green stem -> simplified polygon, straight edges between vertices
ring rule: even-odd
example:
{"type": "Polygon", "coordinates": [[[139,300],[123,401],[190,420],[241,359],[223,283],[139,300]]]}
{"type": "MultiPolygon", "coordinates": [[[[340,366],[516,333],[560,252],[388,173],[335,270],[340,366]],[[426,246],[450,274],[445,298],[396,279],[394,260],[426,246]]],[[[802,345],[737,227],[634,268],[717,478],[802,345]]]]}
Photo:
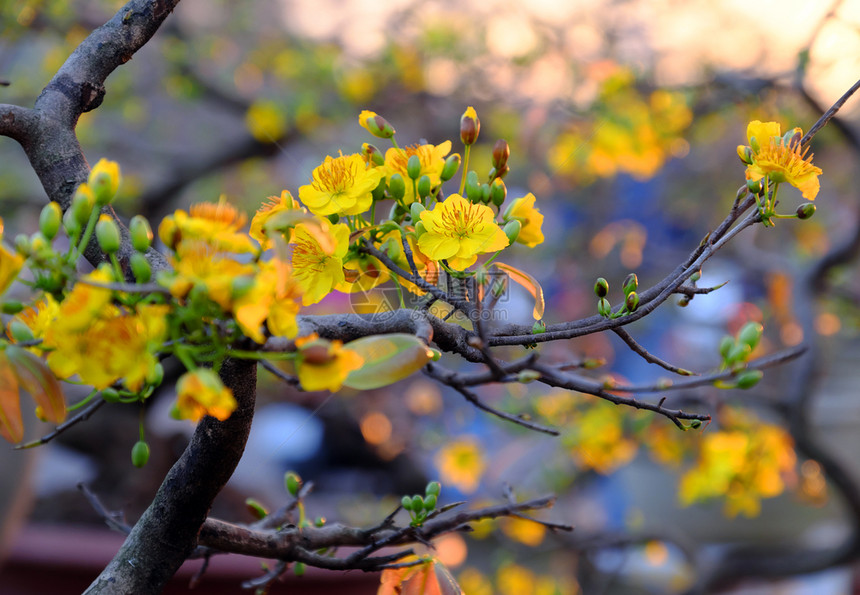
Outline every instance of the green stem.
{"type": "Polygon", "coordinates": [[[266,353],[255,351],[235,349],[227,349],[227,356],[241,359],[263,361],[284,361],[294,359],[297,357],[297,353],[278,353],[274,352],[270,353],[266,353]]]}
{"type": "Polygon", "coordinates": [[[462,196],[464,191],[467,175],[470,155],[470,151],[471,145],[466,145],[464,149],[464,154],[462,167],[461,180],[458,193],[462,196]]]}
{"type": "Polygon", "coordinates": [[[73,405],[68,406],[68,411],[73,411],[78,409],[88,404],[99,391],[95,389],[93,389],[88,396],[73,405]]]}

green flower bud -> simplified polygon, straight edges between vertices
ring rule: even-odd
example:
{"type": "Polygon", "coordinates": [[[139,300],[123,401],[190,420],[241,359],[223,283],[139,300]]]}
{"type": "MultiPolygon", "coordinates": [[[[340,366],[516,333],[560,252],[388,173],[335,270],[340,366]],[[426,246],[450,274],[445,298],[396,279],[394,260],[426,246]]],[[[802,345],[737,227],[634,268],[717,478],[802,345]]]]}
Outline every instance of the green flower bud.
{"type": "Polygon", "coordinates": [[[114,403],[119,402],[120,398],[120,394],[116,389],[109,387],[101,390],[101,398],[105,401],[109,403],[114,403]]]}
{"type": "Polygon", "coordinates": [[[376,166],[380,166],[384,165],[384,157],[380,150],[375,145],[368,143],[363,143],[362,146],[361,153],[368,162],[376,166]]]}
{"type": "Polygon", "coordinates": [[[13,340],[17,343],[31,341],[35,339],[31,329],[23,322],[17,319],[13,319],[10,323],[8,327],[9,332],[13,340]]]}
{"type": "Polygon", "coordinates": [[[420,220],[415,223],[415,235],[416,239],[421,237],[426,231],[425,224],[420,220]]]}
{"type": "Polygon", "coordinates": [[[134,444],[131,453],[131,458],[132,462],[135,467],[141,468],[147,464],[150,454],[150,449],[148,444],[144,441],[139,441],[134,444]]]}
{"type": "Polygon", "coordinates": [[[293,574],[298,577],[302,577],[305,573],[307,568],[306,564],[302,562],[295,562],[293,566],[293,574]]]}
{"type": "Polygon", "coordinates": [[[424,505],[424,499],[419,495],[415,495],[412,497],[411,510],[417,513],[423,509],[424,505]]]}
{"type": "Polygon", "coordinates": [[[4,302],[0,306],[0,311],[5,314],[12,315],[16,314],[20,312],[24,309],[24,305],[20,301],[14,300],[9,300],[4,302]]]}
{"type": "Polygon", "coordinates": [[[530,383],[534,381],[539,379],[542,375],[538,372],[533,370],[523,370],[518,373],[517,381],[524,384],[530,383]]]}
{"type": "Polygon", "coordinates": [[[426,210],[423,204],[419,202],[415,202],[410,205],[410,217],[413,222],[420,222],[420,213],[426,210]]]}
{"type": "Polygon", "coordinates": [[[489,184],[481,184],[481,202],[485,204],[489,204],[491,197],[491,192],[489,184]]]}
{"type": "Polygon", "coordinates": [[[42,234],[50,241],[56,236],[59,230],[63,214],[59,205],[55,202],[50,202],[41,210],[39,221],[39,227],[42,234]]]}
{"type": "Polygon", "coordinates": [[[134,215],[129,222],[129,230],[132,244],[135,249],[140,252],[145,252],[150,248],[153,237],[153,233],[150,225],[147,219],[140,215],[134,215]]]}
{"type": "Polygon", "coordinates": [[[45,236],[40,233],[42,232],[35,232],[30,238],[30,249],[32,254],[39,256],[44,256],[46,251],[50,250],[49,243],[45,236]]]}
{"type": "Polygon", "coordinates": [[[693,429],[699,429],[702,425],[702,424],[701,420],[691,420],[690,427],[693,429]]]}
{"type": "Polygon", "coordinates": [[[504,178],[510,171],[510,167],[506,165],[506,166],[503,167],[494,172],[494,177],[497,178],[504,178]]]}
{"type": "Polygon", "coordinates": [[[14,239],[14,244],[16,251],[20,254],[24,255],[28,255],[31,253],[32,249],[30,238],[25,234],[18,234],[14,239]]]}
{"type": "Polygon", "coordinates": [[[299,475],[294,472],[288,471],[290,472],[285,473],[284,482],[285,480],[285,486],[289,494],[293,496],[297,496],[302,485],[302,481],[299,475]]]}
{"type": "Polygon", "coordinates": [[[464,145],[468,146],[474,144],[477,140],[480,130],[480,121],[474,108],[469,106],[461,117],[460,124],[460,138],[464,145]]]}
{"type": "Polygon", "coordinates": [[[336,213],[332,213],[327,216],[327,218],[334,226],[338,223],[340,218],[338,214],[336,213]]]}
{"type": "Polygon", "coordinates": [[[118,163],[103,158],[91,169],[88,179],[88,185],[92,190],[95,200],[95,205],[102,206],[109,204],[115,196],[120,183],[120,169],[118,163]]]}
{"type": "Polygon", "coordinates": [[[419,196],[423,199],[430,195],[432,188],[432,182],[429,176],[425,174],[421,176],[417,183],[417,189],[419,196]]]}
{"type": "Polygon", "coordinates": [[[394,136],[395,130],[391,124],[383,117],[369,110],[363,110],[359,117],[359,124],[376,137],[388,139],[394,136]]]}
{"type": "Polygon", "coordinates": [[[751,350],[755,349],[761,338],[763,331],[763,326],[757,322],[752,321],[745,324],[738,333],[738,341],[741,343],[747,344],[751,350]]]}
{"type": "Polygon", "coordinates": [[[455,153],[455,154],[449,156],[446,160],[439,178],[444,182],[451,179],[458,172],[461,161],[460,155],[455,153]]]}
{"type": "Polygon", "coordinates": [[[746,361],[751,353],[752,349],[748,344],[738,342],[732,346],[727,355],[726,359],[727,363],[732,364],[746,361]]]}
{"type": "Polygon", "coordinates": [[[465,193],[470,202],[477,203],[481,202],[482,195],[481,186],[478,181],[478,177],[476,171],[470,171],[467,175],[465,186],[465,193]]]}
{"type": "Polygon", "coordinates": [[[432,353],[431,358],[432,361],[438,361],[442,358],[441,357],[442,354],[440,350],[433,348],[429,348],[431,353],[432,353]]]}
{"type": "Polygon", "coordinates": [[[112,254],[119,250],[121,239],[119,228],[114,220],[106,214],[102,214],[97,222],[95,232],[101,250],[107,254],[112,254]]]}
{"type": "Polygon", "coordinates": [[[158,386],[162,383],[164,376],[164,369],[161,363],[156,363],[153,367],[151,371],[147,374],[145,379],[147,384],[151,386],[158,386]]]}
{"type": "Polygon", "coordinates": [[[396,200],[400,202],[405,194],[405,182],[403,177],[400,173],[395,173],[388,179],[389,194],[396,200]]]}
{"type": "Polygon", "coordinates": [[[386,179],[382,178],[376,188],[372,192],[372,200],[375,202],[383,199],[384,197],[386,186],[386,179]]]}
{"type": "Polygon", "coordinates": [[[407,175],[413,180],[417,180],[421,174],[421,163],[419,155],[411,155],[408,160],[406,169],[407,175]]]}
{"type": "Polygon", "coordinates": [[[629,295],[631,292],[635,291],[638,287],[638,276],[634,273],[628,274],[623,283],[623,291],[625,295],[629,295]]]}
{"type": "Polygon", "coordinates": [[[321,516],[318,516],[314,521],[314,526],[319,528],[324,526],[326,522],[326,518],[321,516]]]}
{"type": "Polygon", "coordinates": [[[737,153],[741,161],[746,165],[751,165],[753,162],[753,152],[751,148],[747,146],[739,145],[737,148],[737,153]]]}
{"type": "Polygon", "coordinates": [[[493,166],[496,170],[500,170],[506,166],[510,153],[510,149],[508,143],[502,139],[498,139],[494,145],[492,155],[492,160],[493,166]]]}
{"type": "Polygon", "coordinates": [[[609,301],[605,298],[601,298],[598,303],[598,312],[601,316],[608,317],[611,315],[611,305],[609,301]]]}
{"type": "Polygon", "coordinates": [[[747,187],[750,192],[758,195],[762,194],[763,190],[763,185],[761,180],[747,180],[747,187]]]}
{"type": "Polygon", "coordinates": [[[95,203],[95,199],[92,191],[87,184],[81,184],[78,187],[71,203],[70,209],[74,214],[75,219],[82,229],[87,223],[95,203]]]}
{"type": "Polygon", "coordinates": [[[639,304],[639,298],[637,293],[634,291],[629,293],[626,297],[625,301],[625,305],[628,311],[632,313],[636,310],[639,304]]]}
{"type": "Polygon", "coordinates": [[[734,347],[735,343],[734,339],[730,336],[726,335],[721,340],[719,346],[719,353],[724,359],[727,358],[730,351],[734,347]]]}
{"type": "Polygon", "coordinates": [[[427,512],[431,512],[435,509],[437,502],[437,496],[431,494],[424,497],[424,508],[427,512]]]}
{"type": "Polygon", "coordinates": [[[737,388],[744,389],[748,389],[756,385],[762,378],[764,374],[761,370],[747,370],[740,373],[737,377],[736,384],[737,388]]]}
{"type": "Polygon", "coordinates": [[[594,288],[594,292],[597,297],[603,298],[608,295],[609,287],[608,281],[604,278],[601,277],[596,280],[594,288]]]}
{"type": "Polygon", "coordinates": [[[804,203],[797,208],[796,212],[798,219],[805,220],[811,218],[814,214],[816,210],[816,205],[812,203],[804,203]]]}
{"type": "Polygon", "coordinates": [[[82,229],[80,224],[75,217],[73,210],[70,207],[63,216],[63,226],[70,238],[76,238],[82,229]]]}
{"type": "Polygon", "coordinates": [[[497,207],[501,206],[506,198],[507,192],[506,186],[502,179],[496,178],[490,186],[491,198],[492,203],[497,207]]]}
{"type": "Polygon", "coordinates": [[[546,332],[546,323],[542,320],[537,320],[533,325],[532,330],[532,334],[541,334],[546,332]]]}
{"type": "Polygon", "coordinates": [[[520,233],[522,227],[521,222],[515,219],[512,219],[505,224],[504,229],[504,234],[508,237],[510,245],[513,245],[520,233]]]}
{"type": "Polygon", "coordinates": [[[702,274],[702,271],[703,270],[699,269],[693,273],[689,278],[692,283],[694,283],[698,282],[701,278],[702,274]]]}
{"type": "Polygon", "coordinates": [[[409,496],[403,496],[401,500],[401,505],[405,510],[410,511],[412,510],[412,498],[409,496]]]}
{"type": "Polygon", "coordinates": [[[151,266],[146,257],[141,252],[134,252],[130,258],[130,265],[135,278],[138,283],[146,283],[150,281],[152,274],[151,266]]]}
{"type": "Polygon", "coordinates": [[[441,484],[437,481],[432,481],[427,484],[425,491],[426,495],[433,495],[438,497],[440,493],[441,489],[441,484]]]}
{"type": "Polygon", "coordinates": [[[268,517],[268,512],[262,504],[258,501],[252,498],[247,498],[245,501],[246,508],[251,515],[258,520],[264,519],[267,515],[268,517]]]}

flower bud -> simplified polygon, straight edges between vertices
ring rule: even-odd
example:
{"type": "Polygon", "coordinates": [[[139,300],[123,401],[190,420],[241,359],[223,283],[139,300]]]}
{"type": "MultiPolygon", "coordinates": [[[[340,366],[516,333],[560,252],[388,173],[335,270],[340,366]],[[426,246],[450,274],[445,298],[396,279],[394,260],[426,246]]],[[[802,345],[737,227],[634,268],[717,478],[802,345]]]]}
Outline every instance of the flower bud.
{"type": "Polygon", "coordinates": [[[626,296],[625,303],[628,312],[634,312],[637,308],[639,304],[639,298],[636,292],[632,291],[626,296]]]}
{"type": "Polygon", "coordinates": [[[380,166],[384,165],[384,157],[380,150],[375,145],[367,143],[362,143],[361,153],[367,163],[376,166],[380,166]]]}
{"type": "Polygon", "coordinates": [[[493,166],[496,170],[500,170],[504,168],[510,155],[510,149],[508,143],[502,139],[498,139],[494,145],[492,155],[492,162],[493,166]]]}
{"type": "Polygon", "coordinates": [[[634,273],[628,274],[623,283],[623,291],[625,295],[629,295],[631,292],[635,291],[638,287],[638,276],[634,273]]]}
{"type": "Polygon", "coordinates": [[[375,202],[383,199],[386,187],[386,179],[382,178],[376,188],[372,192],[372,200],[375,202]]]}
{"type": "Polygon", "coordinates": [[[480,131],[480,121],[475,110],[472,106],[469,106],[461,117],[460,124],[460,138],[464,145],[469,146],[476,142],[480,131]]]}
{"type": "Polygon", "coordinates": [[[71,208],[67,210],[63,216],[63,226],[70,238],[76,238],[81,231],[81,226],[78,222],[72,209],[71,208]]]}
{"type": "Polygon", "coordinates": [[[803,136],[801,128],[795,127],[794,129],[785,133],[783,137],[783,141],[786,147],[791,150],[796,151],[799,147],[803,136]]]}
{"type": "Polygon", "coordinates": [[[432,182],[429,176],[425,174],[421,176],[417,183],[417,189],[419,196],[423,199],[430,195],[432,188],[432,182]]]}
{"type": "Polygon", "coordinates": [[[421,163],[419,155],[411,155],[408,160],[406,169],[407,175],[413,180],[417,180],[421,173],[421,163]]]}
{"type": "Polygon", "coordinates": [[[400,173],[396,173],[390,176],[388,183],[389,192],[394,199],[398,201],[402,200],[405,194],[405,182],[403,177],[400,173]]]}
{"type": "Polygon", "coordinates": [[[293,565],[293,574],[298,577],[303,577],[307,569],[307,565],[303,562],[295,562],[293,565]]]}
{"type": "Polygon", "coordinates": [[[135,467],[141,468],[147,464],[150,454],[150,449],[148,444],[144,441],[137,441],[133,447],[131,453],[131,458],[132,462],[135,467]]]}
{"type": "Polygon", "coordinates": [[[14,318],[10,323],[8,327],[9,334],[16,343],[26,342],[34,340],[34,336],[32,330],[22,321],[14,318]]]}
{"type": "Polygon", "coordinates": [[[513,245],[519,235],[522,226],[519,220],[514,219],[505,224],[504,229],[504,234],[508,237],[510,245],[513,245]]]}
{"type": "Polygon", "coordinates": [[[81,184],[78,187],[71,203],[70,209],[74,214],[75,219],[82,228],[87,224],[95,202],[95,198],[91,189],[87,184],[81,184]]]}
{"type": "Polygon", "coordinates": [[[438,497],[440,493],[441,489],[441,484],[437,481],[432,481],[427,484],[425,491],[426,495],[433,495],[438,497]]]}
{"type": "Polygon", "coordinates": [[[401,500],[401,505],[405,510],[410,511],[412,510],[412,498],[409,496],[403,496],[401,500]]]}
{"type": "Polygon", "coordinates": [[[763,190],[763,185],[761,180],[747,180],[747,187],[751,193],[758,195],[762,194],[763,190]]]}
{"type": "Polygon", "coordinates": [[[175,221],[173,215],[168,215],[160,222],[158,229],[158,234],[161,241],[171,250],[175,250],[182,238],[181,231],[175,221]]]}
{"type": "Polygon", "coordinates": [[[734,344],[733,344],[726,357],[727,364],[732,364],[746,361],[751,353],[752,349],[748,344],[739,342],[734,344]]]}
{"type": "Polygon", "coordinates": [[[6,300],[0,306],[0,310],[4,314],[12,315],[16,314],[20,312],[24,309],[24,305],[20,301],[14,300],[6,300]]]}
{"type": "Polygon", "coordinates": [[[421,237],[426,231],[426,228],[423,222],[424,221],[417,221],[415,224],[415,235],[416,239],[421,237]]]}
{"type": "Polygon", "coordinates": [[[737,377],[736,384],[737,388],[746,389],[753,387],[762,379],[764,374],[761,370],[747,370],[740,373],[737,377]]]}
{"type": "Polygon", "coordinates": [[[490,186],[491,200],[496,207],[500,207],[503,203],[506,197],[507,191],[506,186],[502,179],[496,178],[490,186]]]}
{"type": "Polygon", "coordinates": [[[285,473],[284,482],[285,480],[285,487],[289,494],[293,496],[297,496],[299,491],[301,487],[302,481],[299,475],[294,472],[289,472],[285,473]]]}
{"type": "Polygon", "coordinates": [[[246,508],[250,514],[258,520],[264,519],[268,514],[268,512],[262,504],[256,500],[252,498],[247,498],[245,501],[246,508]]]}
{"type": "Polygon", "coordinates": [[[150,281],[152,274],[151,266],[146,257],[141,252],[134,252],[130,258],[130,266],[135,279],[139,283],[146,283],[150,281]]]}
{"type": "Polygon", "coordinates": [[[533,325],[532,330],[532,334],[542,334],[546,332],[546,323],[542,320],[537,320],[533,325]]]}
{"type": "Polygon", "coordinates": [[[696,283],[697,282],[701,279],[702,273],[702,272],[701,268],[700,268],[692,274],[689,278],[692,283],[696,283]]]}
{"type": "Polygon", "coordinates": [[[96,236],[101,250],[107,254],[112,254],[119,250],[121,239],[119,229],[115,221],[108,214],[101,214],[96,225],[96,236]]]}
{"type": "Polygon", "coordinates": [[[424,505],[424,499],[419,495],[413,495],[411,505],[411,510],[417,513],[423,509],[424,505]]]}
{"type": "Polygon", "coordinates": [[[608,317],[611,315],[611,305],[609,301],[605,298],[601,298],[598,303],[598,312],[601,316],[608,317]]]}
{"type": "Polygon", "coordinates": [[[364,110],[360,113],[359,120],[359,124],[373,135],[379,138],[387,139],[394,136],[395,130],[391,124],[384,118],[369,110],[364,110]]]}
{"type": "Polygon", "coordinates": [[[749,165],[753,164],[753,151],[749,146],[739,145],[737,147],[737,153],[740,159],[744,164],[749,165]]]}
{"type": "Polygon", "coordinates": [[[494,172],[493,177],[496,178],[504,178],[510,171],[510,167],[506,165],[502,168],[501,168],[494,172]]]}
{"type": "Polygon", "coordinates": [[[464,189],[467,197],[470,202],[477,203],[481,202],[482,194],[481,186],[478,180],[477,172],[470,171],[467,175],[466,181],[464,189]]]}
{"type": "Polygon", "coordinates": [[[157,362],[147,374],[145,378],[147,384],[151,386],[160,386],[164,378],[164,369],[162,364],[157,362]]]}
{"type": "Polygon", "coordinates": [[[111,387],[106,388],[101,390],[101,398],[106,402],[110,403],[114,403],[119,402],[120,398],[119,392],[115,389],[111,387]]]}
{"type": "Polygon", "coordinates": [[[441,181],[446,181],[452,178],[458,172],[461,161],[461,156],[456,153],[449,156],[445,161],[440,177],[441,181]]]}
{"type": "Polygon", "coordinates": [[[101,206],[107,205],[112,201],[116,194],[120,183],[120,169],[118,163],[102,158],[98,162],[89,173],[88,184],[92,190],[94,195],[96,205],[101,206]]]}
{"type": "Polygon", "coordinates": [[[763,332],[763,327],[760,323],[751,321],[745,324],[738,333],[738,342],[743,343],[749,346],[751,350],[755,349],[759,342],[763,332]]]}
{"type": "Polygon", "coordinates": [[[24,255],[28,255],[31,253],[32,249],[30,238],[25,234],[17,234],[14,240],[14,244],[16,251],[20,254],[24,255]]]}
{"type": "Polygon", "coordinates": [[[62,212],[60,206],[55,202],[50,202],[41,210],[39,221],[39,227],[41,232],[48,241],[52,240],[57,234],[59,230],[62,218],[62,212]]]}
{"type": "Polygon", "coordinates": [[[491,197],[491,192],[489,184],[482,184],[480,188],[481,188],[481,202],[485,204],[489,204],[491,197]]]}
{"type": "Polygon", "coordinates": [[[603,298],[608,295],[609,287],[608,281],[604,278],[601,277],[596,280],[594,288],[594,292],[597,297],[603,298]]]}
{"type": "Polygon", "coordinates": [[[141,215],[134,215],[129,222],[129,229],[131,241],[134,249],[142,253],[147,251],[150,248],[153,237],[153,233],[150,225],[147,219],[141,215]]]}
{"type": "Polygon", "coordinates": [[[413,222],[420,222],[420,213],[426,210],[423,204],[419,202],[415,202],[410,205],[410,217],[413,222]]]}
{"type": "Polygon", "coordinates": [[[812,203],[804,203],[797,208],[796,212],[798,219],[804,220],[811,218],[814,214],[816,210],[816,205],[812,203]]]}
{"type": "Polygon", "coordinates": [[[427,512],[431,512],[435,509],[437,502],[437,496],[431,494],[424,497],[424,508],[427,512]]]}
{"type": "Polygon", "coordinates": [[[734,339],[730,336],[726,335],[721,340],[719,346],[719,352],[721,356],[725,359],[727,358],[730,351],[734,347],[735,343],[734,339]]]}

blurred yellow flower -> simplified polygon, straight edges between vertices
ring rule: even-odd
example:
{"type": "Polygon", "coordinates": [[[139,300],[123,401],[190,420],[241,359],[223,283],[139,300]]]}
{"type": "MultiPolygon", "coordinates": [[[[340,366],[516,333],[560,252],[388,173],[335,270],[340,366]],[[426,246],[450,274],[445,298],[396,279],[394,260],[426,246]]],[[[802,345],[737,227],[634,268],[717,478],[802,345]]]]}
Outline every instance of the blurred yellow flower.
{"type": "Polygon", "coordinates": [[[330,341],[319,338],[317,334],[313,334],[297,339],[295,343],[298,350],[298,357],[296,361],[296,370],[302,387],[307,391],[315,391],[328,390],[332,392],[338,392],[350,371],[360,368],[364,361],[362,357],[350,349],[344,349],[341,341],[330,341]]]}
{"type": "Polygon", "coordinates": [[[181,242],[191,240],[203,240],[219,250],[242,253],[256,252],[256,247],[248,235],[239,231],[247,221],[247,217],[230,204],[222,197],[218,203],[197,203],[191,206],[188,213],[181,209],[163,219],[158,230],[159,238],[172,250],[176,250],[181,242]]]}
{"type": "Polygon", "coordinates": [[[298,332],[296,317],[300,308],[298,301],[299,291],[290,271],[289,265],[277,258],[260,264],[260,271],[254,279],[252,287],[235,299],[232,308],[240,328],[244,334],[261,345],[266,341],[260,329],[264,320],[271,335],[276,336],[294,337],[298,332]]]}
{"type": "Polygon", "coordinates": [[[500,525],[503,532],[511,538],[530,547],[534,547],[538,545],[543,541],[546,531],[546,527],[539,523],[527,519],[515,517],[508,517],[500,520],[500,525]]]}
{"type": "Polygon", "coordinates": [[[532,193],[528,193],[525,197],[515,199],[505,214],[506,220],[515,219],[520,221],[522,227],[516,241],[530,247],[534,247],[544,242],[544,236],[541,230],[544,217],[535,207],[536,198],[532,193]]]}
{"type": "Polygon", "coordinates": [[[386,151],[384,168],[389,178],[396,173],[400,173],[407,182],[403,203],[408,205],[416,200],[414,189],[407,171],[407,165],[409,158],[416,154],[419,158],[421,167],[417,180],[425,174],[429,177],[433,188],[441,184],[441,174],[445,164],[445,159],[451,149],[451,141],[445,141],[438,145],[429,144],[408,146],[403,148],[390,148],[386,151]]]}
{"type": "Polygon", "coordinates": [[[486,468],[486,464],[480,446],[474,438],[468,437],[462,437],[446,444],[437,454],[434,460],[436,466],[439,470],[442,484],[451,484],[464,493],[471,493],[475,491],[486,468]]]}
{"type": "MultiPolygon", "coordinates": [[[[0,295],[2,295],[14,281],[23,266],[25,260],[21,255],[9,251],[0,243],[0,295]]],[[[0,219],[0,238],[2,238],[2,219],[0,219]]]]}
{"type": "Polygon", "coordinates": [[[349,228],[344,224],[331,225],[324,219],[315,224],[301,223],[294,228],[292,243],[293,248],[292,257],[293,275],[302,291],[303,305],[309,305],[319,302],[335,287],[344,282],[343,261],[349,246],[349,228]]]}
{"type": "Polygon", "coordinates": [[[341,155],[335,158],[327,156],[322,164],[313,170],[311,184],[299,187],[299,198],[315,215],[325,216],[334,214],[343,215],[356,215],[369,210],[372,202],[372,192],[379,184],[384,174],[381,168],[368,167],[361,155],[357,154],[341,155]]]}
{"type": "MultiPolygon", "coordinates": [[[[269,197],[267,202],[260,207],[252,219],[250,227],[249,235],[254,239],[260,243],[263,250],[267,249],[271,247],[271,241],[267,236],[266,224],[275,216],[279,213],[289,211],[306,212],[292,196],[288,190],[283,190],[279,197],[269,197]]],[[[289,241],[289,236],[287,236],[285,241],[289,241]]]]}
{"type": "Polygon", "coordinates": [[[494,252],[505,248],[509,243],[507,236],[494,220],[493,210],[485,205],[472,203],[457,194],[452,194],[441,203],[437,203],[433,210],[422,211],[420,216],[426,230],[419,238],[418,245],[425,254],[436,261],[446,259],[451,267],[457,270],[462,270],[474,264],[479,253],[494,252]]]}
{"type": "Polygon", "coordinates": [[[180,418],[197,422],[206,414],[222,421],[227,420],[238,405],[231,390],[224,386],[218,374],[208,368],[200,368],[187,372],[179,378],[176,385],[177,397],[176,407],[180,418]]]}
{"type": "MultiPolygon", "coordinates": [[[[14,318],[24,323],[32,332],[34,338],[39,339],[43,338],[59,313],[59,303],[55,300],[51,294],[44,294],[44,296],[17,314],[14,318]]],[[[37,348],[27,348],[32,351],[37,352],[37,348]]]]}
{"type": "Polygon", "coordinates": [[[756,120],[749,123],[747,130],[747,135],[752,153],[752,162],[746,169],[746,179],[755,181],[768,176],[773,183],[787,182],[801,191],[803,197],[808,200],[814,200],[820,188],[818,177],[823,171],[812,164],[812,155],[808,153],[808,148],[802,149],[799,142],[803,135],[801,128],[794,128],[791,139],[787,141],[781,134],[780,124],[773,122],[763,122],[756,120]]]}
{"type": "Polygon", "coordinates": [[[110,301],[112,293],[110,289],[97,287],[86,282],[89,281],[101,284],[113,283],[114,279],[109,267],[103,266],[84,276],[73,288],[60,305],[57,321],[57,325],[61,327],[63,332],[81,332],[88,328],[92,321],[99,316],[110,301]]]}
{"type": "Polygon", "coordinates": [[[226,311],[231,311],[234,298],[234,281],[243,276],[253,276],[256,268],[251,264],[241,263],[231,258],[229,254],[222,251],[202,240],[185,240],[177,246],[175,256],[170,259],[174,271],[160,277],[159,282],[168,288],[173,296],[179,298],[185,298],[194,286],[203,286],[209,298],[216,302],[226,311]]]}
{"type": "Polygon", "coordinates": [[[287,118],[280,105],[272,101],[263,100],[254,102],[249,108],[245,116],[245,123],[252,136],[261,143],[275,143],[283,136],[287,129],[287,118]]]}

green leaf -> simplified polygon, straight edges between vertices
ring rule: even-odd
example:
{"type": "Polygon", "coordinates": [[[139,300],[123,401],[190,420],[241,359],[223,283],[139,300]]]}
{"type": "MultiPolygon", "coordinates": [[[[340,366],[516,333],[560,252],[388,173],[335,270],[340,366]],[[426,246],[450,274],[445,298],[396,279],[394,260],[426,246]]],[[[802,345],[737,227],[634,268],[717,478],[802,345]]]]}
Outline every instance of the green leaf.
{"type": "Polygon", "coordinates": [[[62,423],[66,417],[66,406],[60,385],[53,373],[41,359],[25,349],[15,345],[8,345],[5,351],[9,361],[22,388],[30,393],[37,405],[41,407],[44,419],[57,424],[62,423]]]}
{"type": "Polygon", "coordinates": [[[433,352],[417,336],[406,334],[389,334],[361,338],[346,344],[345,348],[356,352],[365,359],[362,367],[349,373],[343,384],[348,387],[361,390],[367,390],[386,386],[407,377],[421,368],[433,358],[433,352]]]}
{"type": "Polygon", "coordinates": [[[533,311],[533,316],[535,320],[542,320],[545,309],[545,301],[541,285],[536,279],[527,273],[507,264],[496,261],[494,265],[508,274],[511,279],[519,284],[523,287],[531,294],[534,299],[535,303],[533,311]]]}
{"type": "Polygon", "coordinates": [[[24,432],[17,379],[4,350],[0,352],[0,436],[12,443],[20,442],[23,438],[24,432]]]}

